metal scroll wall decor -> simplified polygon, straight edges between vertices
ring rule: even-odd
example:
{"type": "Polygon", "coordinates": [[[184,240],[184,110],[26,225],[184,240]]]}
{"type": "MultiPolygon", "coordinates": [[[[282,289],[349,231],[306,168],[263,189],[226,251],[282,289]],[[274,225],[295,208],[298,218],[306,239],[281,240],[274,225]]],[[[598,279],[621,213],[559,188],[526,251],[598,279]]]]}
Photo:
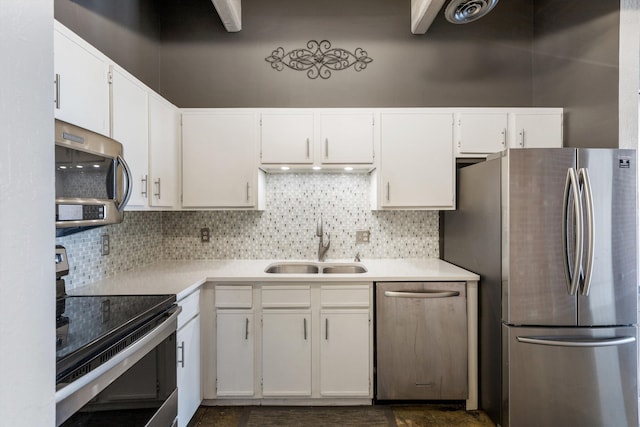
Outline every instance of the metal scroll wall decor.
{"type": "Polygon", "coordinates": [[[330,42],[326,40],[319,41],[311,40],[306,44],[306,48],[298,48],[285,53],[284,48],[280,47],[274,50],[265,60],[270,63],[272,68],[278,71],[282,71],[286,67],[296,71],[306,71],[307,77],[311,79],[315,79],[319,77],[323,79],[327,79],[331,76],[333,71],[338,71],[345,70],[352,67],[358,72],[363,70],[374,60],[369,57],[367,51],[357,47],[353,53],[341,48],[332,48],[330,42]]]}

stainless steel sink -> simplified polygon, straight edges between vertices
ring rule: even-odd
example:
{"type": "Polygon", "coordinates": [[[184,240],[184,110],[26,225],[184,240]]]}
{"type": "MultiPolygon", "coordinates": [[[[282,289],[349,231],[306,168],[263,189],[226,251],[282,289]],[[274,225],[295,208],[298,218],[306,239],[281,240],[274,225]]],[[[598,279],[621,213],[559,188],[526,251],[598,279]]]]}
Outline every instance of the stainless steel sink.
{"type": "Polygon", "coordinates": [[[363,265],[354,263],[332,263],[310,262],[277,262],[269,265],[265,270],[266,273],[279,274],[358,274],[367,272],[367,269],[363,265]]]}
{"type": "Polygon", "coordinates": [[[364,266],[360,265],[334,265],[330,266],[322,267],[322,273],[327,274],[358,274],[367,272],[367,270],[364,266]]]}
{"type": "Polygon", "coordinates": [[[319,268],[317,265],[309,263],[275,263],[268,266],[265,270],[266,273],[285,274],[315,274],[319,273],[319,268]]]}

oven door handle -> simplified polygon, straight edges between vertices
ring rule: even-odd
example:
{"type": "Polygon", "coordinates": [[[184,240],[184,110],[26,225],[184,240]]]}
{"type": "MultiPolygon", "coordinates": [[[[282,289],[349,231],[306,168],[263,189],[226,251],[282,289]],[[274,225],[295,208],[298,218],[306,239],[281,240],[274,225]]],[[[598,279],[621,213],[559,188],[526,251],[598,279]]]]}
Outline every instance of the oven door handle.
{"type": "Polygon", "coordinates": [[[94,370],[61,388],[55,392],[56,408],[56,427],[61,424],[100,392],[173,333],[177,331],[177,318],[182,309],[178,305],[169,311],[170,315],[165,321],[139,340],[122,351],[94,370]]]}

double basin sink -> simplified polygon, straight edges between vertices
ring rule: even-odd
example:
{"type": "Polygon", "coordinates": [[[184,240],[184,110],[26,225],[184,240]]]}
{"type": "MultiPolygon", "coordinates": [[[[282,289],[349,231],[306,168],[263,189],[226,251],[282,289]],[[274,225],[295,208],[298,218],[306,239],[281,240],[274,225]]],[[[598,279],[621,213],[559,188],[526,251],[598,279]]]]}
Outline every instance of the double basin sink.
{"type": "Polygon", "coordinates": [[[366,273],[367,269],[364,265],[356,263],[341,263],[307,262],[277,262],[269,265],[265,270],[266,273],[281,274],[355,274],[366,273]]]}

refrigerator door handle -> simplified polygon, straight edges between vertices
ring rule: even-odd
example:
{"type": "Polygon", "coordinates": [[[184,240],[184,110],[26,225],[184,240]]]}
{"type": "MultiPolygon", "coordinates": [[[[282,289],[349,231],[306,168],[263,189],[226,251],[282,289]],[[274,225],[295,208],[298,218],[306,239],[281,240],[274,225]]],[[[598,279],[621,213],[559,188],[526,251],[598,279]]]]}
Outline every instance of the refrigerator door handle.
{"type": "Polygon", "coordinates": [[[598,347],[617,346],[635,342],[636,338],[632,336],[607,338],[601,339],[590,339],[583,337],[570,338],[564,337],[529,337],[517,336],[516,338],[518,342],[530,344],[541,345],[567,347],[598,347]]]}
{"type": "Polygon", "coordinates": [[[563,256],[565,263],[565,272],[568,295],[576,295],[577,290],[580,278],[580,271],[582,263],[583,243],[582,220],[582,216],[577,174],[575,168],[568,168],[565,184],[563,207],[562,237],[563,243],[563,256]],[[569,213],[570,208],[569,204],[571,197],[573,202],[573,208],[574,224],[573,231],[574,245],[573,252],[574,258],[572,263],[570,249],[570,240],[569,213]]]}
{"type": "Polygon", "coordinates": [[[581,291],[581,295],[588,296],[590,289],[593,269],[594,251],[594,210],[593,195],[588,170],[589,169],[583,168],[578,169],[578,178],[582,189],[581,193],[584,197],[585,203],[585,210],[587,237],[587,253],[586,267],[583,271],[584,275],[583,285],[581,291]]]}

